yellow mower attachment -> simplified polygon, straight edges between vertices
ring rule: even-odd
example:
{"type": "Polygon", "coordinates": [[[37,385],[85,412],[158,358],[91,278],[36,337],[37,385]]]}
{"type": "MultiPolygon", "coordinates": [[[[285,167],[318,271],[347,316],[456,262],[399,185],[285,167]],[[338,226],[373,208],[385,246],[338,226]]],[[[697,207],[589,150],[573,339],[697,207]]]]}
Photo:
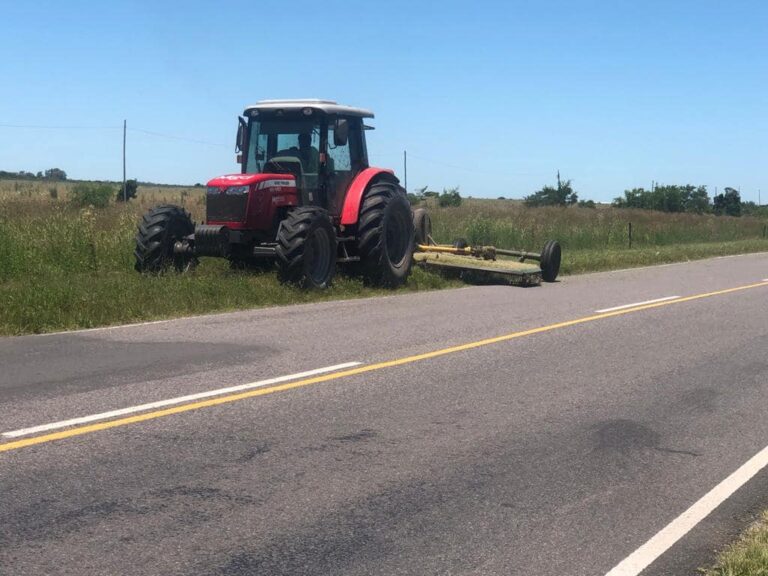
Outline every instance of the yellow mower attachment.
{"type": "Polygon", "coordinates": [[[495,279],[502,278],[516,285],[538,285],[542,280],[551,282],[555,280],[559,272],[561,256],[561,246],[555,241],[548,241],[540,254],[497,248],[493,246],[469,246],[465,241],[459,240],[452,245],[439,245],[433,243],[429,235],[426,243],[417,244],[413,260],[426,268],[440,269],[466,274],[473,278],[482,279],[495,279]],[[528,259],[537,260],[540,264],[524,263],[528,259]],[[516,259],[498,258],[498,256],[514,257],[516,259]]]}

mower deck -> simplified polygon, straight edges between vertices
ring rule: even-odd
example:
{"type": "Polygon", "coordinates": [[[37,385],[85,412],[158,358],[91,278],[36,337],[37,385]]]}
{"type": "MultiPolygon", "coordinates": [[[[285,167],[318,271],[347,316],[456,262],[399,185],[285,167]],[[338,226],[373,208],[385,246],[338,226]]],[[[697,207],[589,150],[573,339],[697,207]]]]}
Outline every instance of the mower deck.
{"type": "Polygon", "coordinates": [[[525,286],[537,285],[541,283],[541,268],[537,265],[520,262],[516,260],[503,259],[489,260],[466,255],[461,255],[444,252],[415,252],[414,261],[427,268],[471,274],[473,277],[484,278],[488,280],[503,280],[511,284],[525,286]]]}

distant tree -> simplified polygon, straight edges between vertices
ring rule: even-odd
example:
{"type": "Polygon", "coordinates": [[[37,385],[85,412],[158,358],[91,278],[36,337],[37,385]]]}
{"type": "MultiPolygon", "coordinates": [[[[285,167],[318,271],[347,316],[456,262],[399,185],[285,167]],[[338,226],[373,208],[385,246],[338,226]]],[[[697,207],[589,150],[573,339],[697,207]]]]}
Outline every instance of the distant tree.
{"type": "Polygon", "coordinates": [[[501,200],[505,200],[507,199],[503,196],[500,196],[496,199],[501,200]]]}
{"type": "Polygon", "coordinates": [[[735,189],[730,187],[725,187],[724,193],[716,195],[713,200],[713,210],[715,213],[720,215],[741,216],[741,201],[739,192],[735,189]]]}
{"type": "Polygon", "coordinates": [[[710,211],[711,208],[706,186],[699,186],[691,190],[686,199],[685,204],[685,211],[687,212],[703,214],[710,211]]]}
{"type": "Polygon", "coordinates": [[[63,181],[67,179],[67,175],[65,171],[58,168],[52,168],[45,171],[44,175],[45,179],[50,180],[58,180],[63,181]]]}
{"type": "Polygon", "coordinates": [[[596,206],[595,202],[592,200],[582,200],[578,201],[578,207],[589,208],[593,209],[597,207],[596,206]]]}
{"type": "Polygon", "coordinates": [[[408,192],[407,195],[409,201],[411,205],[417,205],[421,203],[425,200],[424,194],[427,190],[426,186],[422,188],[418,188],[413,192],[408,192]]]}
{"type": "Polygon", "coordinates": [[[650,191],[640,188],[634,188],[630,190],[625,190],[624,197],[615,198],[613,205],[622,208],[634,208],[667,212],[688,212],[701,213],[708,212],[710,208],[706,186],[695,186],[689,185],[662,185],[656,186],[650,191]]]}
{"type": "Polygon", "coordinates": [[[457,207],[461,205],[462,199],[460,195],[458,186],[450,189],[443,189],[443,193],[438,196],[438,205],[441,207],[457,207]]]}
{"type": "Polygon", "coordinates": [[[126,181],[125,189],[126,187],[126,193],[124,196],[122,186],[121,184],[117,192],[116,198],[118,202],[122,202],[124,199],[129,200],[137,196],[138,183],[136,179],[130,179],[126,181]]]}
{"type": "Polygon", "coordinates": [[[527,196],[524,200],[525,204],[532,207],[539,206],[563,206],[576,204],[578,201],[578,194],[572,189],[571,180],[561,181],[559,171],[557,172],[557,187],[545,186],[540,190],[531,195],[527,196]]]}

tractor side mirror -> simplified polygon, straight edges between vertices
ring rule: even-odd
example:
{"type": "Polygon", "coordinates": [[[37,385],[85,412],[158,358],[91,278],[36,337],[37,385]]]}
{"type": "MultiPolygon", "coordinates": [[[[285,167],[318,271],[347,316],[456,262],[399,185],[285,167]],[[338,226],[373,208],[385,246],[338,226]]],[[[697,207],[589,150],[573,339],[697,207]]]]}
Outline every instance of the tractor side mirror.
{"type": "Polygon", "coordinates": [[[349,127],[347,119],[341,118],[336,120],[334,128],[334,146],[345,146],[348,141],[349,131],[349,127]]]}
{"type": "Polygon", "coordinates": [[[236,152],[242,152],[245,146],[244,141],[246,130],[246,123],[244,118],[238,116],[238,127],[236,139],[236,152]]]}

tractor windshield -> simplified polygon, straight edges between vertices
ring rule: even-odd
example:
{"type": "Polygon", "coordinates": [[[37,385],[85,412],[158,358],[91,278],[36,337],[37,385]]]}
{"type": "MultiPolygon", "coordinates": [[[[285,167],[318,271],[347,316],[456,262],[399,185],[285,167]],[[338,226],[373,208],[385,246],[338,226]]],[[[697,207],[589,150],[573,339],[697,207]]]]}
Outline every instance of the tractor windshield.
{"type": "Polygon", "coordinates": [[[255,118],[251,121],[245,173],[253,173],[294,171],[293,167],[300,163],[301,175],[307,180],[317,179],[319,163],[319,145],[320,125],[317,119],[295,118],[279,118],[255,118]]]}

